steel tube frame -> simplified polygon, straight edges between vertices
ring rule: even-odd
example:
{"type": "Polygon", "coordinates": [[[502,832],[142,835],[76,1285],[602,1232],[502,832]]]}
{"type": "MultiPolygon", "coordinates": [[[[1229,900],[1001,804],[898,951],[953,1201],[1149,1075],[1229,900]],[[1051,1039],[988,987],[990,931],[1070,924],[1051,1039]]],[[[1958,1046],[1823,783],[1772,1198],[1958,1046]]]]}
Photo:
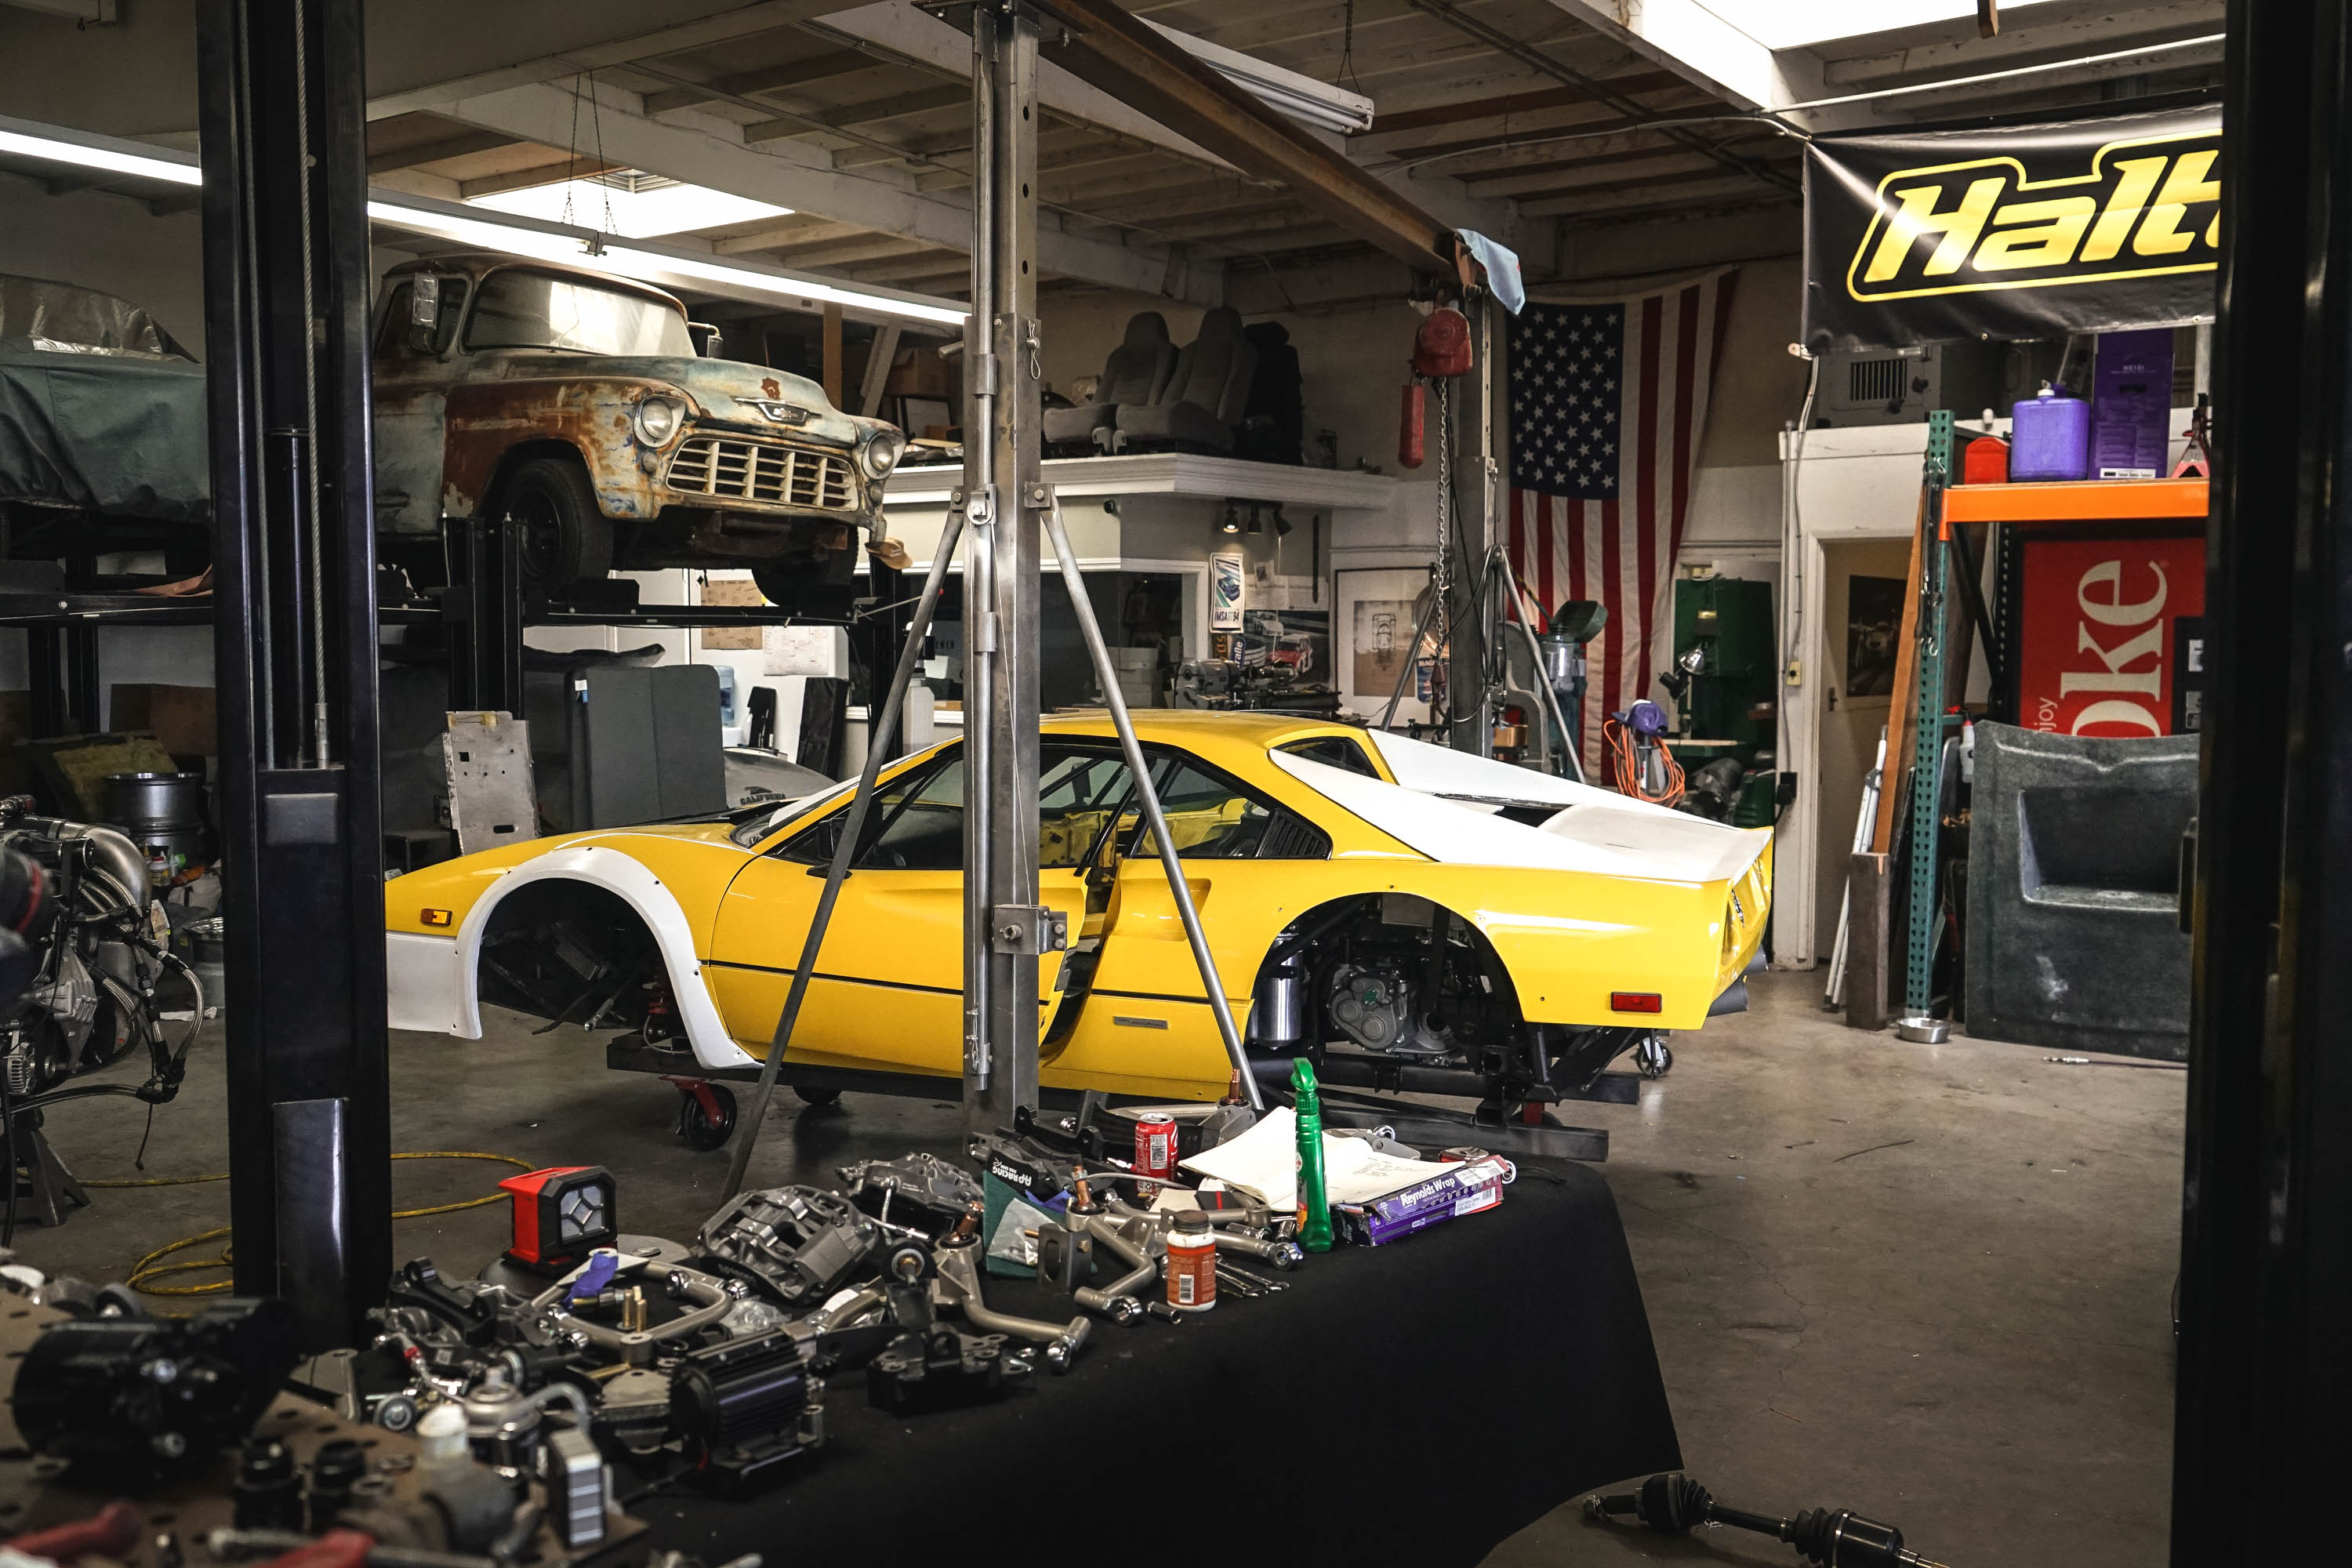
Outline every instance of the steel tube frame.
{"type": "Polygon", "coordinates": [[[2342,1405],[2352,1394],[2352,1350],[2341,1325],[2352,1288],[2352,1145],[2343,1131],[2352,1121],[2352,970],[2343,950],[2352,906],[2352,680],[2343,650],[2352,644],[2352,4],[2345,0],[2231,0],[2225,55],[2214,455],[2206,591],[2206,686],[2192,902],[2193,944],[2170,1558],[2176,1568],[2222,1568],[2328,1560],[2343,1551],[2326,1498],[2352,1457],[2342,1405]]]}
{"type": "Polygon", "coordinates": [[[730,1166],[726,1195],[730,1199],[740,1193],[817,961],[842,885],[859,847],[879,773],[896,752],[892,743],[902,714],[905,697],[921,657],[949,565],[964,531],[964,510],[960,505],[950,511],[886,695],[869,709],[867,752],[827,868],[825,880],[754,1091],[750,1119],[739,1133],[730,1166]]]}
{"type": "Polygon", "coordinates": [[[216,574],[215,625],[228,1005],[226,1062],[236,1290],[289,1299],[310,1349],[364,1342],[364,1310],[382,1300],[391,1270],[389,1131],[368,335],[370,300],[361,0],[203,0],[198,16],[203,225],[216,574]]]}
{"type": "Polygon", "coordinates": [[[1014,1109],[1037,1105],[1039,875],[1036,805],[1040,750],[1038,661],[1040,581],[1040,374],[1036,302],[1037,27],[1018,0],[984,0],[971,8],[974,106],[972,298],[965,346],[968,540],[965,577],[965,1104],[976,1129],[1011,1124],[1014,1109]]]}
{"type": "Polygon", "coordinates": [[[1085,584],[1056,502],[1045,511],[1045,526],[1074,605],[1080,630],[1102,688],[1112,721],[1135,783],[1136,799],[1160,859],[1207,999],[1243,1095],[1252,1110],[1264,1110],[1264,1098],[1233,1016],[1154,784],[1085,584]]]}

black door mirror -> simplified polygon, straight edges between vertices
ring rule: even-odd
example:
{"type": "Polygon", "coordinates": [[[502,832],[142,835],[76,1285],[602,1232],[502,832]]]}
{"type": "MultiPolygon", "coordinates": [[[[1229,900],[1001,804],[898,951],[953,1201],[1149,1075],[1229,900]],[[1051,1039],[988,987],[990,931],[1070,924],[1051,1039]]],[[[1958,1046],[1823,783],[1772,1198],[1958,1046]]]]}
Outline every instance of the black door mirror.
{"type": "Polygon", "coordinates": [[[689,321],[687,327],[698,356],[706,358],[718,357],[723,341],[719,328],[713,324],[689,321]]]}

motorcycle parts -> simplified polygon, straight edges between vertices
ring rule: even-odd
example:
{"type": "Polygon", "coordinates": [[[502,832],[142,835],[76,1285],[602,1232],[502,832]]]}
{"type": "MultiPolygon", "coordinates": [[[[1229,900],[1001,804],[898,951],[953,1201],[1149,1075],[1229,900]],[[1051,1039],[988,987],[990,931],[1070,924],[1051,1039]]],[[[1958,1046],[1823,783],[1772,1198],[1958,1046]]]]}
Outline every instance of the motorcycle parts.
{"type": "Polygon", "coordinates": [[[1005,1352],[1003,1334],[969,1335],[936,1322],[925,1331],[902,1333],[875,1356],[866,1368],[868,1400],[876,1407],[899,1415],[957,1407],[989,1400],[1001,1393],[1007,1379],[1025,1375],[1030,1368],[1026,1354],[1005,1352]]]}
{"type": "Polygon", "coordinates": [[[292,1309],[278,1299],[215,1301],[186,1320],[173,1321],[132,1315],[62,1321],[48,1325],[21,1362],[10,1398],[19,1430],[35,1453],[152,1473],[200,1463],[243,1437],[270,1402],[299,1358],[299,1335],[292,1309]]]}
{"type": "Polygon", "coordinates": [[[838,1173],[848,1197],[863,1210],[882,1221],[919,1227],[935,1234],[961,1215],[971,1203],[983,1196],[979,1183],[964,1169],[929,1153],[913,1152],[890,1161],[869,1160],[841,1167],[838,1173]]]}
{"type": "Polygon", "coordinates": [[[697,1242],[701,1251],[760,1276],[791,1306],[807,1308],[824,1300],[871,1259],[881,1239],[878,1226],[837,1194],[808,1186],[788,1186],[744,1194],[721,1207],[702,1227],[697,1242]]]}
{"type": "Polygon", "coordinates": [[[697,1474],[730,1491],[740,1491],[767,1479],[785,1462],[823,1441],[822,1384],[807,1373],[798,1344],[787,1331],[689,1351],[673,1373],[670,1388],[673,1429],[703,1458],[697,1474]]]}

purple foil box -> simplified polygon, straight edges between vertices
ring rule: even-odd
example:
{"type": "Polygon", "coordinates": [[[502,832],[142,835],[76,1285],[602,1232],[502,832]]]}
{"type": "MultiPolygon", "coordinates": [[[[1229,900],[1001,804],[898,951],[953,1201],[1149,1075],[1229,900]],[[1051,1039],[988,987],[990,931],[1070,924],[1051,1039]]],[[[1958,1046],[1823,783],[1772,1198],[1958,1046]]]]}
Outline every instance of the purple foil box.
{"type": "Polygon", "coordinates": [[[1461,1215],[1490,1207],[1501,1201],[1502,1170],[1493,1164],[1475,1163],[1366,1204],[1339,1205],[1334,1210],[1345,1240],[1357,1245],[1381,1246],[1461,1215]]]}
{"type": "Polygon", "coordinates": [[[2093,402],[2090,476],[2095,479],[2162,478],[2167,472],[2171,420],[2171,395],[2174,359],[2172,329],[2152,329],[2102,333],[2096,345],[2093,402]]]}

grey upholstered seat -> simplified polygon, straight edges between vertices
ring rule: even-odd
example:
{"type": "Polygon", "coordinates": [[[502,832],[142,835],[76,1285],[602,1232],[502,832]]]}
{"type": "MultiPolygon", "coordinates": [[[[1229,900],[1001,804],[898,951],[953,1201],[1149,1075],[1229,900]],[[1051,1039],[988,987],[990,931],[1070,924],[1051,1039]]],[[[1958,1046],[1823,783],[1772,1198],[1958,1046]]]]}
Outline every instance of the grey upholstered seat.
{"type": "Polygon", "coordinates": [[[1153,310],[1133,315],[1127,324],[1122,343],[1107,357],[1094,401],[1076,407],[1044,410],[1043,435],[1048,442],[1088,442],[1094,431],[1114,426],[1120,405],[1148,405],[1160,395],[1174,369],[1178,356],[1162,315],[1153,310]]]}
{"type": "Polygon", "coordinates": [[[1240,314],[1230,308],[1218,308],[1204,314],[1197,338],[1179,353],[1174,372],[1161,397],[1148,406],[1122,405],[1118,413],[1119,446],[1184,444],[1226,452],[1234,445],[1234,429],[1243,418],[1256,364],[1257,350],[1244,339],[1240,314]]]}

